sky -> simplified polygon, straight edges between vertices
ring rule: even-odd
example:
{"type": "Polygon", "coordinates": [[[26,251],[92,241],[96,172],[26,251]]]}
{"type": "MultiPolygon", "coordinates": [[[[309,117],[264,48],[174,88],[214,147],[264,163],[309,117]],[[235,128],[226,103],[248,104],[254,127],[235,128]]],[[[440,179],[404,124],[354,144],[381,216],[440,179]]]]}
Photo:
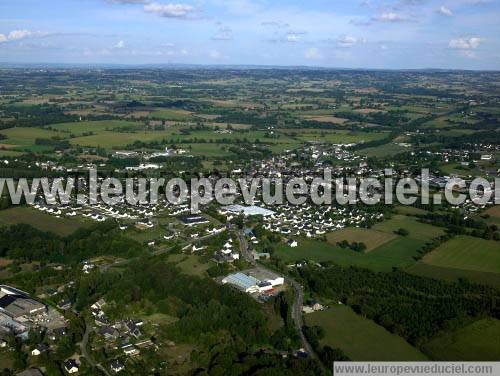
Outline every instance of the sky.
{"type": "Polygon", "coordinates": [[[247,65],[314,66],[344,68],[406,69],[434,68],[457,69],[500,70],[500,0],[217,0],[85,0],[0,0],[0,63],[104,64],[167,64],[247,65]]]}

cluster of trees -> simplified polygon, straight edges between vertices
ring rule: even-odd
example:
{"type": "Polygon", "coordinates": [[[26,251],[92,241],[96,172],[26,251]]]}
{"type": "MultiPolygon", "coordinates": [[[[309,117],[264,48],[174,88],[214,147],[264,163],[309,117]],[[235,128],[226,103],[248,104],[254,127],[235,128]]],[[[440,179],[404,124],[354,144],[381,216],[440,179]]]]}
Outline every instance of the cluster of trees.
{"type": "Polygon", "coordinates": [[[62,149],[66,149],[70,148],[70,144],[68,140],[64,140],[55,138],[48,139],[44,138],[36,138],[35,141],[35,145],[48,146],[54,148],[52,149],[57,149],[61,150],[62,149]]]}
{"type": "Polygon", "coordinates": [[[361,242],[354,242],[350,243],[346,240],[341,240],[343,241],[337,242],[337,245],[342,248],[348,248],[356,252],[363,252],[367,248],[365,243],[361,242]]]}
{"type": "Polygon", "coordinates": [[[454,234],[447,233],[447,234],[439,236],[424,244],[424,246],[418,250],[418,254],[413,258],[417,261],[421,259],[427,254],[431,252],[437,248],[442,244],[450,240],[454,237],[454,234]]]}
{"type": "Polygon", "coordinates": [[[448,233],[458,235],[468,235],[483,238],[489,240],[493,240],[500,241],[500,232],[498,226],[494,224],[489,225],[483,220],[471,217],[464,219],[459,210],[454,210],[448,213],[440,213],[434,212],[418,215],[419,218],[422,222],[429,223],[436,226],[447,228],[448,233]]]}
{"type": "Polygon", "coordinates": [[[430,134],[420,134],[413,137],[413,141],[417,144],[423,144],[440,143],[445,148],[459,149],[460,150],[468,147],[474,149],[475,149],[474,144],[500,144],[500,132],[495,130],[489,130],[487,131],[477,132],[470,134],[452,137],[448,135],[430,134]]]}
{"type": "Polygon", "coordinates": [[[405,237],[409,235],[409,231],[407,229],[403,228],[400,228],[396,230],[395,229],[394,233],[401,236],[405,236],[405,237]]]}
{"type": "Polygon", "coordinates": [[[18,224],[7,227],[0,227],[0,237],[2,241],[0,245],[0,257],[6,257],[27,262],[36,261],[64,263],[77,263],[96,255],[112,255],[124,257],[130,257],[140,254],[141,250],[140,244],[123,236],[119,231],[115,223],[109,221],[101,224],[97,224],[87,228],[79,229],[67,237],[61,237],[53,233],[40,231],[27,224],[18,224]]]}
{"type": "Polygon", "coordinates": [[[496,303],[500,297],[500,293],[496,290],[462,281],[458,283],[451,283],[415,276],[397,270],[390,273],[379,273],[355,267],[346,268],[328,264],[321,272],[311,267],[304,267],[298,270],[299,275],[313,292],[319,296],[344,302],[353,308],[356,312],[373,320],[390,331],[404,337],[411,343],[418,346],[424,343],[442,330],[454,329],[463,325],[471,319],[485,316],[500,317],[500,308],[496,303]]]}
{"type": "Polygon", "coordinates": [[[283,350],[291,350],[300,346],[300,339],[294,326],[292,316],[293,298],[293,293],[290,289],[290,291],[280,293],[279,295],[274,298],[272,302],[275,314],[278,315],[283,323],[283,326],[274,333],[271,338],[271,342],[276,349],[283,350]]]}
{"type": "Polygon", "coordinates": [[[7,127],[39,127],[51,124],[67,122],[74,122],[79,120],[78,115],[67,115],[58,105],[42,104],[43,105],[21,106],[12,106],[5,109],[6,117],[11,117],[15,120],[10,120],[4,125],[7,127]]]}

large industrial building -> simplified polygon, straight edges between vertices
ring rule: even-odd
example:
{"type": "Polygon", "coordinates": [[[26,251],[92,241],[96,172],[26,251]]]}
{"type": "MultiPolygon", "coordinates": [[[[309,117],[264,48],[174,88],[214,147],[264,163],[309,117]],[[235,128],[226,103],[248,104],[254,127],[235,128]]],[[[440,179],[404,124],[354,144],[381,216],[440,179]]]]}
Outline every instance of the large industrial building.
{"type": "Polygon", "coordinates": [[[222,284],[229,284],[239,289],[240,290],[250,294],[267,292],[274,289],[276,287],[284,284],[284,278],[276,274],[259,269],[253,269],[242,272],[238,272],[227,276],[222,280],[222,284]]]}
{"type": "Polygon", "coordinates": [[[47,311],[47,307],[43,304],[29,297],[27,293],[9,286],[0,285],[0,332],[13,332],[17,334],[24,332],[29,328],[29,324],[31,317],[43,313],[47,311]]]}
{"type": "Polygon", "coordinates": [[[233,205],[225,206],[218,211],[222,214],[230,213],[235,214],[242,214],[246,216],[262,215],[264,217],[273,215],[274,211],[264,208],[257,206],[244,206],[235,204],[233,205]]]}
{"type": "Polygon", "coordinates": [[[2,285],[0,288],[0,312],[5,314],[17,321],[21,322],[27,320],[29,316],[44,312],[46,311],[46,306],[39,302],[30,298],[27,294],[20,290],[8,286],[2,285]]]}

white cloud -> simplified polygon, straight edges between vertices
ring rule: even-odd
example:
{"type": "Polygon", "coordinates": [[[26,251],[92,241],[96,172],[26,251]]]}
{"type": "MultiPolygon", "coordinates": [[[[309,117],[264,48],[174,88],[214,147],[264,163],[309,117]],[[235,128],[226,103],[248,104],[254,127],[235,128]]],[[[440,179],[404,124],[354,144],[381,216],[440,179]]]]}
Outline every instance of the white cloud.
{"type": "Polygon", "coordinates": [[[304,33],[288,32],[285,38],[287,42],[299,42],[302,38],[302,34],[304,33]]]}
{"type": "Polygon", "coordinates": [[[406,22],[411,20],[406,16],[402,14],[393,12],[387,12],[376,16],[372,18],[372,20],[382,22],[406,22]]]}
{"type": "Polygon", "coordinates": [[[467,38],[459,38],[450,40],[449,45],[450,48],[454,49],[467,50],[474,49],[478,48],[481,42],[481,38],[475,37],[471,37],[467,38]]]}
{"type": "Polygon", "coordinates": [[[148,0],[107,0],[105,1],[109,3],[120,4],[145,4],[149,2],[148,0]]]}
{"type": "Polygon", "coordinates": [[[460,51],[460,53],[463,57],[471,59],[473,59],[477,58],[477,56],[474,51],[468,50],[464,50],[460,51]]]}
{"type": "Polygon", "coordinates": [[[211,39],[214,40],[221,40],[225,41],[232,40],[233,38],[232,29],[228,27],[224,26],[223,26],[219,28],[217,32],[211,39]]]}
{"type": "Polygon", "coordinates": [[[337,40],[337,44],[341,47],[350,47],[359,42],[360,41],[356,38],[351,36],[345,35],[338,37],[337,40]]]}
{"type": "Polygon", "coordinates": [[[156,14],[162,17],[171,18],[186,18],[195,11],[194,7],[190,5],[184,4],[173,4],[175,3],[163,4],[154,2],[144,5],[144,11],[156,14]]]}
{"type": "Polygon", "coordinates": [[[3,34],[0,34],[0,43],[5,42],[12,41],[16,41],[29,38],[43,37],[53,35],[57,35],[55,34],[48,33],[37,31],[32,31],[24,29],[20,29],[18,30],[14,30],[10,31],[7,35],[3,34]]]}
{"type": "Polygon", "coordinates": [[[115,48],[119,49],[123,49],[125,46],[125,42],[122,40],[120,40],[120,42],[119,40],[115,46],[115,48]]]}
{"type": "Polygon", "coordinates": [[[443,5],[443,6],[440,7],[439,12],[441,14],[449,17],[453,16],[453,12],[450,9],[443,5]]]}
{"type": "Polygon", "coordinates": [[[310,48],[309,48],[304,51],[304,55],[306,59],[312,59],[310,60],[316,59],[320,59],[322,56],[318,48],[312,47],[310,48]]]}
{"type": "Polygon", "coordinates": [[[267,27],[272,27],[280,29],[285,29],[289,27],[290,25],[287,23],[279,21],[265,21],[261,23],[262,26],[267,27]]]}
{"type": "Polygon", "coordinates": [[[217,50],[214,49],[214,50],[209,51],[209,57],[212,59],[218,59],[222,58],[222,54],[217,50]]]}
{"type": "Polygon", "coordinates": [[[18,40],[30,37],[31,37],[36,34],[35,33],[31,31],[27,30],[23,29],[25,30],[17,30],[11,31],[8,35],[8,40],[18,40]]]}

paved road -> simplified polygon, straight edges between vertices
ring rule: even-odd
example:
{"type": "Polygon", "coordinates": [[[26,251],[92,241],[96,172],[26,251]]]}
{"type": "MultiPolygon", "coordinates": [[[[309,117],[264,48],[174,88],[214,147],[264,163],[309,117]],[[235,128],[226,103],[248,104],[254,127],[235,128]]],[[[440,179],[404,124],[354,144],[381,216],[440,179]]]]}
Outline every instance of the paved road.
{"type": "MultiPolygon", "coordinates": [[[[311,346],[303,333],[302,309],[303,303],[303,288],[299,283],[290,277],[286,277],[286,282],[294,289],[294,300],[291,313],[295,328],[300,337],[303,349],[307,352],[310,357],[314,359],[315,354],[311,346]]],[[[248,248],[248,244],[242,232],[238,231],[237,233],[240,246],[240,250],[244,258],[257,269],[267,272],[274,272],[271,270],[261,264],[256,262],[248,248]]]]}
{"type": "Polygon", "coordinates": [[[87,349],[88,339],[90,331],[90,329],[89,325],[85,322],[85,332],[83,336],[82,340],[79,344],[82,356],[85,358],[92,368],[97,368],[102,371],[105,375],[110,376],[111,376],[109,372],[100,364],[96,363],[92,356],[88,353],[87,349]]]}

